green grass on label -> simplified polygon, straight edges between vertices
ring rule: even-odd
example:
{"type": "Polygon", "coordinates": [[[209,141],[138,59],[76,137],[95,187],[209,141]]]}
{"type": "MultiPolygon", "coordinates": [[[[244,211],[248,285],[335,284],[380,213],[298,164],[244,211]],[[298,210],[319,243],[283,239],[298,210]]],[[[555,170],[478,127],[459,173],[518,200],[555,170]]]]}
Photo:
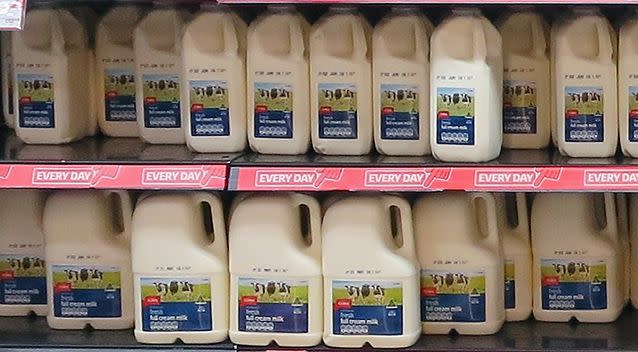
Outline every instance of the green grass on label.
{"type": "Polygon", "coordinates": [[[580,102],[572,101],[570,96],[567,95],[565,98],[565,108],[569,110],[578,110],[579,114],[589,115],[600,114],[604,114],[604,107],[603,98],[601,95],[601,101],[596,101],[580,102]]]}
{"type": "Polygon", "coordinates": [[[19,84],[19,97],[30,97],[32,102],[53,102],[53,88],[47,89],[42,88],[35,90],[31,89],[27,89],[21,84],[19,84]]]}
{"type": "Polygon", "coordinates": [[[503,101],[504,105],[509,103],[513,107],[536,107],[536,93],[525,93],[518,95],[513,95],[504,93],[503,101]]]}
{"type": "MultiPolygon", "coordinates": [[[[161,298],[162,302],[195,302],[203,300],[204,301],[211,301],[211,289],[210,284],[198,284],[193,286],[193,291],[191,295],[190,295],[179,290],[175,294],[167,293],[161,298]]],[[[154,285],[141,285],[141,296],[142,298],[150,296],[157,296],[159,295],[154,285]]]]}
{"type": "Polygon", "coordinates": [[[222,94],[213,94],[212,96],[202,95],[204,96],[197,95],[195,90],[191,88],[190,93],[190,104],[203,104],[204,108],[228,108],[228,95],[226,91],[222,94]]]}
{"type": "Polygon", "coordinates": [[[112,91],[116,92],[118,96],[135,96],[135,82],[128,82],[124,84],[116,83],[118,84],[113,84],[110,80],[108,76],[105,76],[105,92],[108,92],[112,91]]]}
{"type": "Polygon", "coordinates": [[[112,288],[121,288],[120,273],[118,272],[103,272],[103,279],[100,281],[94,280],[89,277],[85,282],[80,279],[74,282],[68,280],[68,275],[64,272],[53,272],[53,280],[54,284],[61,283],[71,282],[73,289],[104,289],[110,286],[112,288]]]}
{"type": "Polygon", "coordinates": [[[434,285],[432,278],[428,275],[429,276],[421,276],[421,287],[437,287],[437,294],[470,294],[472,293],[476,294],[485,293],[485,276],[470,276],[467,285],[457,282],[457,280],[451,285],[449,286],[444,283],[438,286],[434,285]]]}
{"type": "Polygon", "coordinates": [[[514,280],[515,278],[515,264],[513,263],[506,263],[504,266],[504,270],[505,280],[507,281],[514,280]]]}
{"type": "MultiPolygon", "coordinates": [[[[290,296],[286,298],[286,297],[278,292],[276,292],[271,296],[266,293],[257,299],[259,303],[273,303],[304,304],[308,303],[308,286],[302,285],[304,286],[291,286],[291,290],[290,296]]],[[[252,296],[257,296],[252,286],[244,285],[239,285],[239,297],[252,296]]]]}
{"type": "Polygon", "coordinates": [[[437,112],[445,111],[449,112],[449,116],[460,116],[473,118],[475,116],[474,111],[474,96],[471,103],[464,103],[460,102],[456,104],[443,102],[442,96],[437,96],[437,112]]]}
{"type": "Polygon", "coordinates": [[[357,93],[353,91],[353,97],[343,97],[340,99],[330,99],[325,97],[325,94],[320,91],[319,93],[319,107],[331,107],[333,111],[357,111],[357,93]]]}
{"type": "MultiPolygon", "coordinates": [[[[352,305],[363,306],[377,306],[400,305],[403,303],[403,289],[399,287],[394,288],[386,288],[384,297],[382,302],[375,297],[371,294],[365,298],[361,297],[355,298],[352,305]]],[[[333,288],[332,292],[333,302],[334,303],[339,299],[350,298],[346,289],[344,288],[333,288]]]]}
{"type": "Polygon", "coordinates": [[[7,261],[2,260],[0,263],[0,271],[4,271],[13,270],[15,277],[46,277],[46,269],[43,267],[38,267],[36,268],[32,267],[28,269],[12,269],[10,265],[7,261]]]}
{"type": "Polygon", "coordinates": [[[628,96],[629,106],[629,110],[634,110],[638,109],[638,101],[634,95],[633,94],[629,94],[628,96]]]}
{"type": "Polygon", "coordinates": [[[272,99],[269,97],[262,97],[259,93],[259,91],[255,90],[255,106],[262,105],[267,107],[269,111],[292,111],[293,107],[293,94],[294,93],[290,92],[290,98],[284,97],[279,97],[272,99]]]}
{"type": "Polygon", "coordinates": [[[590,266],[590,271],[588,275],[586,272],[580,272],[577,267],[574,273],[570,275],[569,272],[564,274],[558,274],[553,266],[554,265],[541,265],[541,276],[559,276],[559,280],[562,282],[601,282],[606,281],[606,264],[595,264],[590,266]]]}
{"type": "Polygon", "coordinates": [[[143,89],[144,98],[153,97],[159,102],[178,102],[180,93],[179,88],[179,83],[177,88],[165,88],[164,90],[156,89],[151,89],[145,82],[143,89]]]}
{"type": "MultiPolygon", "coordinates": [[[[386,95],[387,90],[383,90],[381,93],[381,107],[393,107],[395,112],[418,113],[419,105],[419,99],[418,94],[415,99],[404,99],[400,101],[394,101],[386,95]]],[[[393,91],[396,93],[396,90],[393,91]]]]}

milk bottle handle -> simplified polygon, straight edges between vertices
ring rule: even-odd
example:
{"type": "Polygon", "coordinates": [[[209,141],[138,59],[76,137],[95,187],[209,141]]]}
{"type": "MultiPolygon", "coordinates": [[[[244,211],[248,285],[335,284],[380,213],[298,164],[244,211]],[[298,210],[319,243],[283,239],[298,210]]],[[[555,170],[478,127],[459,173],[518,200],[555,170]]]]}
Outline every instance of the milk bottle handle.
{"type": "Polygon", "coordinates": [[[612,60],[613,54],[613,47],[612,40],[609,34],[609,29],[603,18],[599,18],[596,24],[596,28],[598,37],[599,45],[598,62],[607,62],[612,60]]]}
{"type": "Polygon", "coordinates": [[[480,216],[484,216],[487,222],[487,233],[483,234],[484,238],[482,240],[491,248],[496,249],[500,247],[500,242],[496,206],[495,198],[491,194],[485,193],[474,193],[470,196],[477,220],[480,216]],[[486,208],[486,214],[477,214],[476,199],[484,199],[486,208]]]}
{"type": "Polygon", "coordinates": [[[602,229],[601,233],[606,236],[611,240],[618,243],[620,239],[619,237],[618,224],[617,212],[615,199],[615,195],[612,193],[604,193],[605,212],[606,222],[606,226],[602,229]]]}
{"type": "MultiPolygon", "coordinates": [[[[205,203],[209,204],[211,211],[212,228],[214,237],[210,244],[210,248],[216,251],[219,250],[225,250],[226,246],[226,229],[224,221],[224,210],[220,199],[212,194],[207,192],[197,192],[194,197],[195,204],[205,203]]],[[[206,235],[210,238],[211,232],[206,235]]]]}
{"type": "Polygon", "coordinates": [[[515,198],[517,210],[517,217],[518,223],[515,229],[516,234],[520,236],[524,236],[529,241],[529,218],[528,214],[527,203],[525,193],[516,193],[515,198]]]}
{"type": "MultiPolygon", "coordinates": [[[[364,50],[358,50],[352,55],[356,58],[361,58],[365,59],[367,57],[369,49],[368,46],[368,42],[364,28],[363,29],[364,24],[358,25],[353,21],[351,24],[353,32],[353,43],[363,43],[362,48],[364,50]]],[[[365,19],[361,19],[362,23],[366,21],[365,19]]]]}
{"type": "Polygon", "coordinates": [[[545,57],[547,53],[547,39],[545,36],[545,28],[543,24],[543,20],[539,17],[534,17],[531,24],[532,30],[532,37],[534,50],[536,57],[545,57]]]}
{"type": "Polygon", "coordinates": [[[412,219],[412,211],[409,203],[404,199],[397,196],[389,195],[384,195],[383,197],[384,205],[389,209],[392,205],[399,209],[401,216],[401,232],[403,239],[403,245],[396,250],[397,253],[406,258],[412,259],[416,257],[416,251],[414,235],[414,227],[412,219]]]}
{"type": "Polygon", "coordinates": [[[130,243],[130,237],[131,235],[130,228],[132,221],[133,212],[133,208],[132,201],[130,195],[127,191],[123,190],[113,190],[108,193],[119,195],[120,205],[122,213],[122,232],[117,235],[123,235],[125,240],[130,243]]]}
{"type": "Polygon", "coordinates": [[[52,26],[50,35],[51,37],[51,48],[54,53],[59,54],[64,53],[65,46],[64,33],[62,28],[62,24],[60,18],[57,18],[52,21],[52,26]]]}
{"type": "Polygon", "coordinates": [[[303,57],[306,49],[305,47],[304,32],[301,20],[295,20],[289,22],[290,47],[291,49],[289,56],[294,58],[297,57],[303,57]],[[299,45],[294,45],[295,43],[299,43],[299,45]]]}
{"type": "Polygon", "coordinates": [[[315,198],[305,195],[297,193],[293,193],[291,196],[295,205],[297,206],[304,205],[309,209],[309,220],[310,240],[311,242],[307,249],[308,253],[313,256],[321,256],[321,237],[320,239],[321,231],[321,208],[319,203],[315,198]]]}
{"type": "Polygon", "coordinates": [[[480,18],[474,18],[474,29],[473,33],[474,51],[474,61],[484,61],[487,56],[487,51],[486,34],[484,30],[483,25],[480,18]]]}
{"type": "Polygon", "coordinates": [[[223,34],[225,46],[225,53],[231,53],[234,55],[239,53],[239,42],[236,33],[235,23],[233,19],[229,16],[224,18],[223,29],[223,34]]]}

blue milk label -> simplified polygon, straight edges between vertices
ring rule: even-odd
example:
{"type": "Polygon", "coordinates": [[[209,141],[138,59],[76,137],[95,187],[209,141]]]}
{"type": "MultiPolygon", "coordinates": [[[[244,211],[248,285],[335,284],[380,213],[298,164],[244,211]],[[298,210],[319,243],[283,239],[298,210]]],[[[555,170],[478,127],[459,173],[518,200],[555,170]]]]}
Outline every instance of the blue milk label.
{"type": "Polygon", "coordinates": [[[147,128],[181,128],[180,98],[180,80],[179,75],[145,74],[142,76],[143,82],[144,125],[147,128]]]}
{"type": "Polygon", "coordinates": [[[200,277],[142,277],[140,281],[142,303],[142,330],[154,332],[189,331],[209,331],[213,329],[212,295],[210,278],[200,277]]]}
{"type": "Polygon", "coordinates": [[[607,308],[607,299],[606,264],[604,260],[583,261],[564,259],[541,259],[541,297],[543,310],[601,310],[607,308]]]}
{"type": "Polygon", "coordinates": [[[604,142],[604,93],[602,87],[565,87],[565,142],[604,142]]]}
{"type": "Polygon", "coordinates": [[[0,304],[9,305],[47,305],[46,284],[46,269],[43,252],[34,255],[20,254],[0,254],[0,304]]]}
{"type": "Polygon", "coordinates": [[[190,112],[191,132],[191,136],[230,136],[228,90],[228,85],[226,81],[216,80],[211,81],[203,80],[191,80],[189,83],[190,112]]]}
{"type": "Polygon", "coordinates": [[[630,142],[638,142],[638,86],[630,86],[628,90],[628,117],[628,138],[630,142]]]}
{"type": "Polygon", "coordinates": [[[19,99],[18,103],[19,111],[19,126],[22,128],[55,128],[54,97],[53,76],[49,74],[26,74],[18,73],[17,79],[19,99]]]}
{"type": "Polygon", "coordinates": [[[504,291],[505,309],[512,309],[516,308],[516,298],[515,294],[516,290],[515,271],[515,265],[513,260],[505,260],[504,265],[504,291]]]}
{"type": "Polygon", "coordinates": [[[422,269],[421,274],[421,319],[425,322],[486,322],[486,303],[485,274],[483,270],[455,272],[443,270],[434,270],[422,269]]]}
{"type": "Polygon", "coordinates": [[[309,289],[307,280],[294,280],[267,278],[238,278],[238,319],[239,331],[271,333],[308,333],[308,299],[309,289]]]}
{"type": "Polygon", "coordinates": [[[318,100],[319,104],[318,109],[319,137],[323,139],[356,139],[358,135],[357,84],[323,83],[319,83],[318,88],[318,100]]]}
{"type": "Polygon", "coordinates": [[[115,69],[105,69],[104,74],[105,108],[105,117],[106,121],[115,122],[132,122],[136,121],[135,84],[135,75],[133,70],[129,69],[115,69]]]}
{"type": "Polygon", "coordinates": [[[532,81],[504,80],[503,95],[503,132],[507,134],[535,134],[537,131],[537,103],[536,84],[532,81]]]}
{"type": "Polygon", "coordinates": [[[289,84],[256,82],[254,86],[254,138],[266,138],[289,139],[293,138],[293,87],[289,84]]]}
{"type": "Polygon", "coordinates": [[[419,91],[418,86],[414,85],[396,84],[381,84],[380,88],[381,102],[380,120],[381,138],[391,140],[419,140],[419,91]]]}
{"type": "Polygon", "coordinates": [[[72,318],[104,318],[121,317],[122,313],[121,292],[121,277],[119,268],[112,266],[74,265],[52,265],[53,307],[55,317],[72,318]]]}
{"type": "Polygon", "coordinates": [[[402,283],[398,281],[374,280],[333,280],[332,284],[333,326],[333,334],[338,335],[403,335],[403,290],[402,283]]]}
{"type": "Polygon", "coordinates": [[[475,115],[474,88],[453,88],[439,87],[437,90],[437,96],[436,135],[438,144],[457,145],[474,145],[475,141],[475,115]]]}

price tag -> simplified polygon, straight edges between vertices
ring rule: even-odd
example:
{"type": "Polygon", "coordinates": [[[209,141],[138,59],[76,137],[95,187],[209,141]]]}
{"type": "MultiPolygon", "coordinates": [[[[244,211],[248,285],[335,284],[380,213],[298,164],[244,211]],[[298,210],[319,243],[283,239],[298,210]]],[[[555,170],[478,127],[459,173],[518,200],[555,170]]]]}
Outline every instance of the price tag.
{"type": "Polygon", "coordinates": [[[0,30],[4,31],[19,30],[23,29],[26,9],[26,0],[0,0],[0,30]]]}

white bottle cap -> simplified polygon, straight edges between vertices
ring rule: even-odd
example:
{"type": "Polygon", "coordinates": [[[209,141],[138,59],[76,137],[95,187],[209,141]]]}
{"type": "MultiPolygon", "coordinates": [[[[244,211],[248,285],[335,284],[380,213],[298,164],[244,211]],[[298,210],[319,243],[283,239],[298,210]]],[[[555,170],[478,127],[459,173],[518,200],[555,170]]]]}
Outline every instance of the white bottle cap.
{"type": "Polygon", "coordinates": [[[267,6],[267,10],[271,12],[294,12],[296,9],[294,5],[282,4],[271,4],[267,6]]]}
{"type": "Polygon", "coordinates": [[[570,7],[570,9],[573,14],[582,16],[589,15],[600,15],[601,13],[599,8],[594,6],[574,6],[570,7]]]}
{"type": "Polygon", "coordinates": [[[338,5],[333,5],[329,7],[329,11],[332,12],[345,13],[349,13],[356,12],[357,8],[355,6],[349,5],[345,5],[342,4],[338,5]]]}
{"type": "Polygon", "coordinates": [[[392,13],[405,14],[414,14],[419,13],[419,8],[415,6],[409,5],[399,5],[395,6],[392,6],[391,9],[392,13]]]}
{"type": "Polygon", "coordinates": [[[454,15],[467,16],[481,16],[482,14],[479,8],[475,7],[461,7],[457,8],[453,8],[452,10],[452,14],[454,15]]]}

